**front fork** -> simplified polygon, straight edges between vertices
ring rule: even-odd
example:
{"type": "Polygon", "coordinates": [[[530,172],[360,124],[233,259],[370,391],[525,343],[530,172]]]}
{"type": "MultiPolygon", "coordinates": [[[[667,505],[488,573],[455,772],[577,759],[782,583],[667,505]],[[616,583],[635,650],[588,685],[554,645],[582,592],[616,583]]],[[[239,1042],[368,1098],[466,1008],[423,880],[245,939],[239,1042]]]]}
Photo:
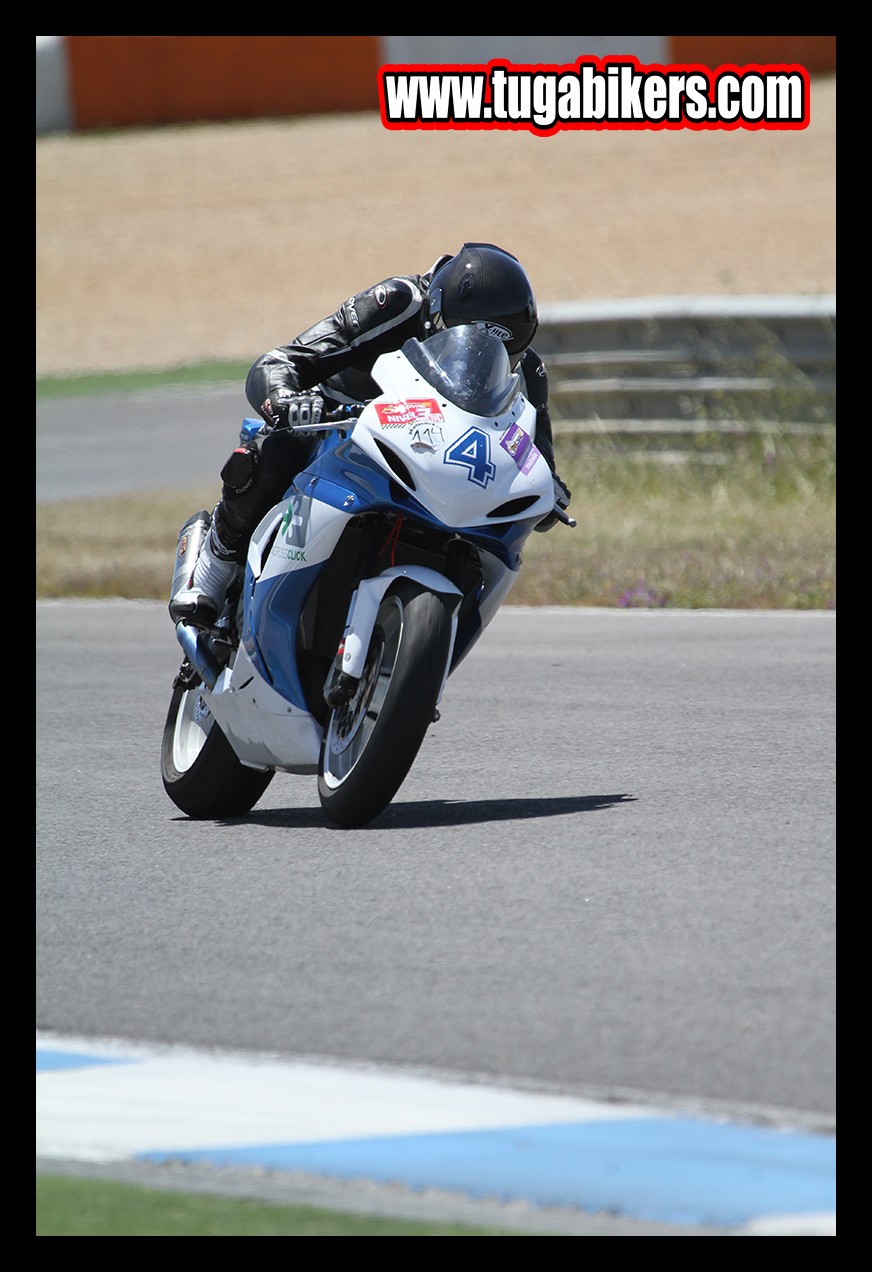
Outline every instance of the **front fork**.
{"type": "Polygon", "coordinates": [[[363,672],[380,605],[387,590],[397,578],[407,578],[436,593],[456,598],[453,611],[451,642],[446,668],[446,676],[451,663],[457,628],[458,609],[463,596],[459,588],[444,575],[429,567],[417,565],[392,566],[376,577],[361,580],[352,596],[343,635],[324,688],[324,698],[331,709],[340,706],[353,696],[363,672]]]}

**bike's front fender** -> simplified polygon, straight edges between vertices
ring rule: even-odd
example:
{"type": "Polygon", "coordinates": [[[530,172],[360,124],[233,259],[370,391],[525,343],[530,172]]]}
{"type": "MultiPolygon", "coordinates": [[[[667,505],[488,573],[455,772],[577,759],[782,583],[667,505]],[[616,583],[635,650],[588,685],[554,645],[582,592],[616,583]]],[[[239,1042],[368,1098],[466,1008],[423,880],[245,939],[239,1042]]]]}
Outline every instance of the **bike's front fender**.
{"type": "MultiPolygon", "coordinates": [[[[429,567],[411,564],[403,566],[390,567],[377,576],[361,581],[352,597],[346,623],[341,671],[356,679],[362,675],[380,603],[392,582],[398,578],[408,578],[437,594],[456,597],[452,619],[451,652],[456,638],[458,610],[463,594],[446,576],[429,567]]],[[[448,666],[452,662],[449,655],[448,666]]]]}

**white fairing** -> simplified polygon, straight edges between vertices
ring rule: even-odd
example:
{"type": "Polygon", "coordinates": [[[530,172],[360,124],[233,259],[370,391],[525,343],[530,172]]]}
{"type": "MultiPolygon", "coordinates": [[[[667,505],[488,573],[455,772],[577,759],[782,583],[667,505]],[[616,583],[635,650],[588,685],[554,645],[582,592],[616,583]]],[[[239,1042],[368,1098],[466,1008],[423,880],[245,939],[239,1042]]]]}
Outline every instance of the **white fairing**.
{"type": "Polygon", "coordinates": [[[248,560],[255,578],[267,580],[282,574],[313,566],[328,560],[355,510],[353,503],[349,503],[347,513],[320,501],[330,483],[321,479],[312,489],[312,493],[294,497],[271,511],[258,526],[249,545],[248,560]]]}
{"type": "Polygon", "coordinates": [[[204,694],[210,709],[230,741],[241,762],[255,768],[276,768],[289,772],[303,774],[317,772],[322,730],[309,713],[293,706],[266,683],[251,662],[244,648],[240,645],[232,670],[228,669],[221,674],[213,690],[204,694]]]}
{"type": "Polygon", "coordinates": [[[423,380],[401,352],[382,355],[375,363],[372,375],[386,390],[365,409],[355,425],[351,439],[374,460],[385,468],[384,446],[401,460],[412,482],[404,480],[394,468],[394,475],[432,515],[456,530],[517,520],[517,511],[494,517],[488,514],[521,497],[535,497],[522,516],[540,518],[550,513],[553,505],[553,479],[547,463],[535,445],[536,411],[519,393],[509,407],[496,418],[470,414],[448,401],[423,380]]]}

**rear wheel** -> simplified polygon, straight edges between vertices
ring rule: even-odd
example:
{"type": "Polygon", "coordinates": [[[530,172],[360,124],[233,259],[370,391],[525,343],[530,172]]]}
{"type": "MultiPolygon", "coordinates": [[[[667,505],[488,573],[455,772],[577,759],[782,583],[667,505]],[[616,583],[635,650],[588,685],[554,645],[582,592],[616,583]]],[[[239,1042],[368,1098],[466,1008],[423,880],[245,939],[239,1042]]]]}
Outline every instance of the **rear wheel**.
{"type": "Polygon", "coordinates": [[[322,807],[332,820],[343,827],[361,826],[372,820],[390,803],[412,766],[434,715],[450,651],[452,623],[452,602],[406,578],[392,583],[381,602],[362,675],[352,700],[330,712],[322,743],[319,772],[319,794],[322,807]]]}
{"type": "Polygon", "coordinates": [[[174,687],[163,733],[161,756],[161,770],[164,787],[172,802],[192,819],[206,819],[239,816],[249,812],[261,797],[274,776],[274,770],[262,771],[249,768],[241,764],[211,713],[202,694],[202,684],[194,674],[187,680],[184,673],[190,670],[186,664],[174,687]]]}

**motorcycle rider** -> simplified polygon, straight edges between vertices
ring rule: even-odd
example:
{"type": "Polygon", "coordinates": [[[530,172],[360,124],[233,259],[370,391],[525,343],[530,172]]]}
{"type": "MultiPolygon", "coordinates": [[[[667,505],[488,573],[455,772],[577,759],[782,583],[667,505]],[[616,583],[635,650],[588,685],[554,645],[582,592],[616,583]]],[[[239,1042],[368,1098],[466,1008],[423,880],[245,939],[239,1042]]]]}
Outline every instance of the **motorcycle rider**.
{"type": "MultiPolygon", "coordinates": [[[[297,473],[304,469],[317,446],[318,436],[295,434],[295,429],[318,423],[323,413],[345,403],[361,403],[381,393],[370,372],[378,356],[399,349],[412,336],[422,340],[443,328],[472,323],[504,340],[512,366],[522,374],[524,394],[536,409],[536,444],[554,475],[556,504],[566,509],[571,494],[556,473],[545,367],[530,345],[539,323],[536,303],[527,274],[515,256],[492,244],[467,242],[455,255],[442,255],[425,274],[392,276],[349,298],[336,311],[289,342],[262,355],[249,370],[245,386],[246,398],[266,423],[252,439],[237,447],[221,468],[222,496],[213,513],[211,527],[190,577],[169,601],[172,620],[210,628],[221,612],[227,590],[244,561],[250,536],[269,508],[279,501],[297,473]]],[[[546,531],[559,520],[552,512],[535,527],[546,531]]]]}

